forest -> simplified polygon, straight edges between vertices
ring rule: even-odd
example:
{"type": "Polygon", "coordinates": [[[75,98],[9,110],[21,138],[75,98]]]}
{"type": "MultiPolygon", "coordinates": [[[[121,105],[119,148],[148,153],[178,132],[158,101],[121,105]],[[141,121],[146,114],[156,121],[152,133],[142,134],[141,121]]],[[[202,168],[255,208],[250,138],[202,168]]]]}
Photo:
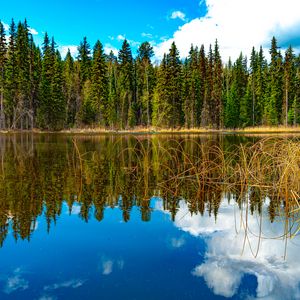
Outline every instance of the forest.
{"type": "Polygon", "coordinates": [[[200,48],[191,46],[188,58],[182,59],[174,41],[160,63],[153,63],[154,52],[150,42],[142,42],[134,55],[126,38],[116,57],[113,52],[105,54],[103,46],[99,40],[91,47],[86,37],[79,44],[77,57],[73,58],[69,50],[63,59],[54,40],[46,32],[41,48],[36,45],[26,20],[17,24],[12,20],[8,33],[4,28],[4,24],[0,22],[0,129],[29,130],[36,128],[44,130],[58,130],[72,128],[86,128],[97,127],[115,130],[134,128],[138,126],[162,128],[243,128],[249,126],[296,125],[300,123],[300,56],[296,56],[291,45],[282,53],[275,37],[272,38],[269,53],[271,58],[267,60],[262,47],[258,49],[253,48],[249,60],[243,53],[234,61],[223,62],[217,40],[206,50],[203,44],[200,48]]]}

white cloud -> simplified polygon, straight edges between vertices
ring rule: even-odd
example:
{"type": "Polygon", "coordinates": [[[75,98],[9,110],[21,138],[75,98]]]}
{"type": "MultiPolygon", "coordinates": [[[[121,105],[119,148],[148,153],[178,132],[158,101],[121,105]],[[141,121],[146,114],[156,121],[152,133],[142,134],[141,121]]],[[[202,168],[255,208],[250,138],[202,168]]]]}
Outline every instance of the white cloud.
{"type": "Polygon", "coordinates": [[[238,57],[241,51],[245,54],[249,55],[253,45],[257,48],[261,45],[268,48],[273,35],[278,37],[279,45],[281,40],[287,45],[290,41],[295,41],[295,47],[300,45],[299,33],[300,27],[299,0],[286,0],[283,5],[283,1],[277,0],[206,0],[207,12],[206,16],[193,19],[176,30],[172,38],[158,45],[155,49],[156,56],[161,59],[164,53],[168,52],[172,42],[175,41],[183,57],[188,55],[191,44],[200,46],[201,44],[205,45],[206,51],[208,51],[209,44],[214,44],[216,38],[218,39],[223,60],[227,61],[229,55],[234,59],[238,57]]]}
{"type": "Polygon", "coordinates": [[[38,35],[39,34],[36,29],[32,28],[29,27],[29,33],[31,33],[33,35],[38,35]]]}
{"type": "Polygon", "coordinates": [[[116,260],[108,258],[104,256],[103,256],[101,260],[100,269],[102,275],[110,275],[113,271],[115,269],[123,270],[124,266],[124,261],[125,260],[121,259],[116,260]]]}
{"type": "Polygon", "coordinates": [[[107,43],[106,45],[105,43],[104,50],[105,54],[109,55],[111,51],[113,52],[116,57],[118,54],[118,49],[111,45],[112,44],[107,43]]]}
{"type": "Polygon", "coordinates": [[[102,274],[104,275],[108,275],[112,273],[113,269],[113,261],[111,260],[105,260],[107,261],[103,261],[102,264],[102,270],[103,268],[102,274]]]}
{"type": "MultiPolygon", "coordinates": [[[[203,216],[199,215],[191,215],[187,205],[184,201],[180,201],[174,225],[180,229],[202,239],[206,242],[206,250],[203,262],[194,268],[191,274],[203,278],[214,294],[230,298],[236,294],[241,284],[244,275],[248,274],[257,277],[256,297],[260,299],[270,299],[274,300],[285,299],[300,299],[300,267],[299,254],[300,234],[293,239],[287,240],[287,257],[284,259],[285,247],[285,241],[282,237],[284,232],[284,220],[279,219],[270,224],[268,213],[268,200],[263,207],[262,223],[260,228],[260,216],[248,212],[247,227],[247,240],[244,248],[246,209],[240,211],[236,204],[228,204],[228,199],[223,199],[216,220],[205,212],[203,216]],[[260,229],[262,233],[257,258],[253,257],[258,245],[260,229]]],[[[162,210],[162,205],[159,200],[155,206],[157,210],[162,210]]]]}
{"type": "Polygon", "coordinates": [[[11,27],[9,25],[3,22],[2,23],[4,27],[4,30],[7,31],[9,31],[9,27],[11,27]]]}
{"type": "Polygon", "coordinates": [[[45,291],[51,290],[55,290],[61,288],[71,288],[75,289],[80,287],[84,284],[86,280],[78,279],[72,279],[70,280],[61,282],[46,286],[44,288],[45,291]]]}
{"type": "Polygon", "coordinates": [[[60,46],[59,49],[59,50],[61,54],[62,58],[65,58],[66,55],[69,49],[70,49],[70,52],[73,58],[75,58],[78,54],[78,46],[74,45],[68,45],[64,46],[60,46]]]}
{"type": "Polygon", "coordinates": [[[153,35],[150,33],[146,33],[144,32],[140,35],[143,37],[145,37],[151,39],[153,38],[153,35]]]}
{"type": "Polygon", "coordinates": [[[117,36],[117,40],[120,41],[126,40],[125,39],[125,35],[118,34],[120,35],[117,36]]]}
{"type": "Polygon", "coordinates": [[[4,287],[4,293],[9,294],[10,294],[15,291],[20,290],[26,290],[29,286],[28,281],[23,278],[22,277],[21,275],[22,273],[20,268],[16,268],[18,269],[14,270],[13,275],[8,277],[4,287]]]}
{"type": "Polygon", "coordinates": [[[186,16],[183,12],[179,11],[173,11],[170,17],[172,19],[177,19],[177,18],[182,20],[183,21],[187,20],[185,18],[186,16]]]}

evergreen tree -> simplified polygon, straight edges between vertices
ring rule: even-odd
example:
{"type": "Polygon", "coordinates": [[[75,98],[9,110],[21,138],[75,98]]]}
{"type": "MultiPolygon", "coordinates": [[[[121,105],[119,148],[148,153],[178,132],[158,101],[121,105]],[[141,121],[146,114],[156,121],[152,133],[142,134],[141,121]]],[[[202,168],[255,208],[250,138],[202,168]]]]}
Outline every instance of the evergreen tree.
{"type": "Polygon", "coordinates": [[[70,49],[68,49],[68,51],[64,61],[63,68],[64,88],[63,86],[64,95],[66,102],[66,124],[69,126],[73,126],[71,125],[75,124],[77,112],[76,98],[75,77],[75,71],[74,60],[71,54],[70,49]]]}
{"type": "Polygon", "coordinates": [[[222,92],[222,62],[221,57],[219,52],[219,48],[217,40],[216,40],[214,49],[213,60],[213,77],[212,84],[213,82],[212,88],[211,101],[212,107],[211,114],[212,126],[218,128],[223,127],[223,122],[222,117],[223,113],[222,92]]]}
{"type": "Polygon", "coordinates": [[[286,51],[285,55],[284,66],[283,65],[284,71],[284,98],[282,110],[282,122],[286,127],[288,124],[288,115],[290,110],[293,110],[292,104],[293,104],[295,96],[295,89],[294,87],[296,74],[295,76],[295,58],[292,47],[290,46],[286,51]]]}
{"type": "Polygon", "coordinates": [[[280,119],[282,114],[282,101],[283,97],[282,90],[282,57],[280,51],[278,51],[277,41],[275,37],[272,38],[270,53],[271,55],[271,60],[269,68],[268,84],[267,88],[267,92],[265,95],[264,120],[267,125],[278,125],[280,119]]]}
{"type": "Polygon", "coordinates": [[[27,130],[29,127],[29,122],[32,123],[31,120],[33,117],[31,107],[32,109],[30,93],[31,95],[30,76],[30,52],[28,32],[28,27],[25,19],[24,23],[19,22],[17,31],[16,40],[16,65],[17,69],[16,73],[17,77],[17,93],[16,97],[15,120],[13,126],[21,129],[25,126],[27,130]]]}
{"type": "Polygon", "coordinates": [[[118,64],[117,59],[113,53],[112,51],[111,51],[107,59],[108,60],[107,65],[108,63],[108,95],[107,112],[106,110],[107,115],[108,125],[112,128],[116,128],[120,127],[121,124],[118,122],[120,114],[120,107],[118,99],[119,99],[118,94],[118,84],[117,80],[118,76],[118,64]]]}
{"type": "Polygon", "coordinates": [[[171,118],[171,122],[170,127],[174,127],[183,125],[184,121],[183,109],[182,92],[182,79],[181,64],[179,56],[179,52],[174,42],[173,42],[170,49],[169,54],[167,57],[167,66],[169,78],[169,94],[170,104],[172,109],[171,118]]]}
{"type": "Polygon", "coordinates": [[[107,108],[108,104],[107,102],[108,96],[108,87],[107,68],[105,56],[102,45],[98,39],[95,45],[93,53],[93,63],[91,77],[91,92],[92,102],[93,108],[97,117],[96,121],[100,122],[103,126],[108,124],[107,108]]]}
{"type": "Polygon", "coordinates": [[[80,42],[80,44],[77,50],[78,50],[78,56],[77,58],[79,63],[80,69],[80,80],[81,86],[83,86],[86,80],[90,79],[91,71],[91,59],[92,61],[91,55],[91,51],[89,43],[88,44],[87,39],[88,38],[84,37],[82,42],[80,42]]]}
{"type": "Polygon", "coordinates": [[[164,127],[168,127],[171,125],[172,111],[172,107],[170,101],[170,92],[169,77],[167,61],[167,55],[165,54],[160,65],[158,69],[157,76],[157,82],[156,87],[154,92],[153,109],[152,118],[152,122],[154,126],[164,127]]]}
{"type": "Polygon", "coordinates": [[[212,121],[212,113],[214,110],[214,105],[212,99],[213,79],[213,54],[211,45],[210,44],[207,59],[206,77],[205,84],[205,92],[203,104],[201,114],[201,126],[204,127],[211,127],[213,126],[212,121]]]}
{"type": "Polygon", "coordinates": [[[0,129],[5,128],[6,124],[5,123],[4,101],[4,94],[5,78],[5,74],[6,54],[7,50],[6,39],[5,31],[3,23],[0,20],[0,129]]]}
{"type": "Polygon", "coordinates": [[[48,125],[48,128],[56,130],[62,129],[64,127],[64,123],[66,118],[66,104],[63,92],[63,70],[61,58],[59,51],[55,51],[55,57],[53,69],[53,75],[51,83],[51,97],[49,111],[49,115],[50,121],[48,125]]]}
{"type": "Polygon", "coordinates": [[[149,42],[145,42],[140,45],[138,50],[137,63],[136,61],[137,71],[136,77],[137,85],[137,94],[138,116],[138,123],[144,125],[150,126],[151,122],[152,106],[153,93],[154,81],[154,71],[153,66],[151,62],[151,58],[152,58],[154,54],[153,49],[149,42]]]}
{"type": "Polygon", "coordinates": [[[17,74],[16,51],[16,26],[13,19],[9,30],[9,40],[7,54],[7,59],[5,67],[5,80],[4,99],[4,103],[6,115],[6,120],[8,128],[9,127],[15,126],[16,116],[16,109],[15,111],[16,106],[17,86],[17,74]]]}
{"type": "Polygon", "coordinates": [[[127,40],[125,39],[122,45],[122,47],[118,54],[119,66],[119,82],[120,92],[119,94],[121,102],[120,105],[120,109],[121,127],[123,128],[128,126],[131,127],[136,125],[136,108],[134,88],[134,68],[132,55],[131,51],[130,46],[127,40]]]}

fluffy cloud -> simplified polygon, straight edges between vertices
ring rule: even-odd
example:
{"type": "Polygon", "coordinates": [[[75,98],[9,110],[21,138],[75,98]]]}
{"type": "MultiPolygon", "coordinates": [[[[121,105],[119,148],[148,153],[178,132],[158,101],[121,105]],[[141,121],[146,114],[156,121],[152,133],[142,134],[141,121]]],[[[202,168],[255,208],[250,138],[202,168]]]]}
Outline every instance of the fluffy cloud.
{"type": "Polygon", "coordinates": [[[186,16],[183,12],[179,11],[173,11],[170,17],[172,19],[180,19],[183,21],[187,20],[185,18],[186,16]]]}
{"type": "Polygon", "coordinates": [[[8,31],[10,26],[7,24],[3,22],[2,23],[4,27],[4,30],[7,31],[8,31]]]}
{"type": "Polygon", "coordinates": [[[117,36],[117,40],[120,41],[121,41],[125,40],[125,36],[120,34],[117,36]]]}
{"type": "MultiPolygon", "coordinates": [[[[226,297],[231,297],[236,294],[241,284],[244,275],[248,274],[256,277],[257,281],[256,297],[260,299],[296,299],[300,298],[300,262],[298,258],[299,248],[300,236],[296,236],[293,240],[287,240],[287,257],[284,259],[285,247],[285,240],[279,237],[283,237],[284,227],[284,222],[278,220],[271,224],[268,215],[267,201],[264,205],[262,219],[257,215],[248,215],[247,226],[247,237],[245,246],[244,248],[245,230],[246,210],[240,211],[238,207],[224,199],[219,209],[218,213],[217,220],[205,213],[204,216],[190,214],[187,205],[184,201],[180,201],[179,208],[174,225],[182,230],[205,240],[207,246],[204,260],[200,265],[196,266],[192,272],[194,276],[202,277],[214,294],[226,297]],[[260,228],[262,230],[262,238],[259,243],[260,228]],[[257,257],[254,256],[259,244],[259,249],[257,257]],[[260,226],[260,220],[262,220],[261,227],[260,226]]],[[[157,201],[156,210],[162,210],[161,204],[157,201]]]]}
{"type": "Polygon", "coordinates": [[[66,58],[65,57],[67,53],[69,49],[71,54],[74,58],[77,56],[78,52],[78,46],[74,45],[67,45],[65,46],[61,46],[60,45],[59,50],[61,54],[62,58],[66,58]]]}
{"type": "Polygon", "coordinates": [[[111,45],[112,44],[107,43],[106,45],[105,43],[104,50],[105,54],[109,55],[111,51],[112,51],[115,56],[119,55],[118,54],[118,49],[111,45]]]}
{"type": "Polygon", "coordinates": [[[29,28],[29,33],[31,33],[33,35],[38,35],[39,34],[36,29],[32,28],[29,28]]]}
{"type": "Polygon", "coordinates": [[[217,38],[221,49],[222,58],[226,61],[230,56],[234,59],[239,55],[241,51],[248,56],[253,45],[257,48],[261,45],[268,49],[273,34],[277,37],[280,45],[281,41],[283,47],[292,43],[296,49],[300,44],[299,32],[300,28],[299,0],[287,0],[284,2],[277,0],[206,0],[207,13],[204,17],[200,17],[192,20],[180,27],[173,35],[173,37],[155,47],[155,51],[157,58],[162,58],[163,54],[168,51],[172,42],[175,41],[179,49],[182,56],[187,56],[191,45],[199,45],[204,44],[207,51],[209,44],[213,44],[217,38]]]}

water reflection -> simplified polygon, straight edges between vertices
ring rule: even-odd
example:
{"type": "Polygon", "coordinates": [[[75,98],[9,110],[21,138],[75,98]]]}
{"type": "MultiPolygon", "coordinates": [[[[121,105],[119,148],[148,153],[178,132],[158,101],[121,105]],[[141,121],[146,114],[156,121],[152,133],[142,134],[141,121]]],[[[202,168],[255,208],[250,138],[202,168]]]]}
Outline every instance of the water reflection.
{"type": "Polygon", "coordinates": [[[204,255],[204,260],[201,264],[196,266],[192,272],[193,276],[202,277],[215,294],[226,297],[232,297],[238,293],[244,275],[253,275],[257,280],[256,297],[264,299],[298,299],[300,295],[300,264],[298,257],[300,242],[299,235],[292,240],[285,240],[284,228],[280,219],[272,223],[269,222],[267,205],[263,206],[261,214],[256,213],[252,215],[246,216],[246,210],[240,211],[236,205],[224,199],[218,211],[218,217],[216,221],[206,213],[202,216],[198,215],[191,216],[185,202],[181,200],[179,211],[175,219],[175,226],[192,235],[205,240],[206,248],[204,255]],[[284,259],[286,248],[288,248],[288,255],[284,259]],[[247,228],[245,223],[247,217],[247,228]]]}
{"type": "MultiPolygon", "coordinates": [[[[172,295],[176,299],[193,299],[201,295],[207,298],[229,297],[236,298],[299,299],[300,264],[297,259],[299,248],[299,236],[295,234],[298,227],[298,211],[286,200],[299,191],[297,182],[288,177],[289,191],[273,186],[277,173],[271,173],[275,165],[267,159],[255,169],[245,170],[241,168],[243,161],[241,157],[255,151],[262,151],[252,146],[260,139],[254,137],[222,136],[215,135],[198,137],[184,136],[169,137],[153,136],[106,136],[8,135],[0,137],[0,238],[2,259],[9,252],[20,254],[23,240],[31,240],[26,252],[32,265],[33,256],[42,257],[34,268],[55,269],[58,273],[39,282],[31,276],[33,267],[17,264],[18,259],[5,268],[6,272],[0,279],[3,294],[9,298],[36,299],[79,299],[90,290],[90,300],[99,297],[99,289],[107,296],[106,288],[113,289],[122,287],[125,294],[114,294],[115,298],[132,299],[133,282],[140,282],[140,290],[148,290],[147,284],[153,285],[168,277],[165,289],[160,285],[157,293],[151,289],[142,299],[165,299],[172,295]],[[176,287],[170,292],[170,285],[181,280],[185,292],[176,287]],[[264,187],[258,186],[258,180],[264,166],[264,187]],[[9,240],[10,235],[19,243],[13,245],[9,240]],[[50,251],[40,248],[44,241],[50,251]],[[58,262],[52,266],[56,254],[58,262]],[[96,278],[104,280],[100,286],[96,278]],[[243,147],[231,147],[234,145],[246,145],[243,147]],[[122,285],[125,277],[129,279],[122,285]],[[61,254],[57,249],[64,249],[61,254]]],[[[295,168],[293,176],[299,175],[295,168]]]]}

